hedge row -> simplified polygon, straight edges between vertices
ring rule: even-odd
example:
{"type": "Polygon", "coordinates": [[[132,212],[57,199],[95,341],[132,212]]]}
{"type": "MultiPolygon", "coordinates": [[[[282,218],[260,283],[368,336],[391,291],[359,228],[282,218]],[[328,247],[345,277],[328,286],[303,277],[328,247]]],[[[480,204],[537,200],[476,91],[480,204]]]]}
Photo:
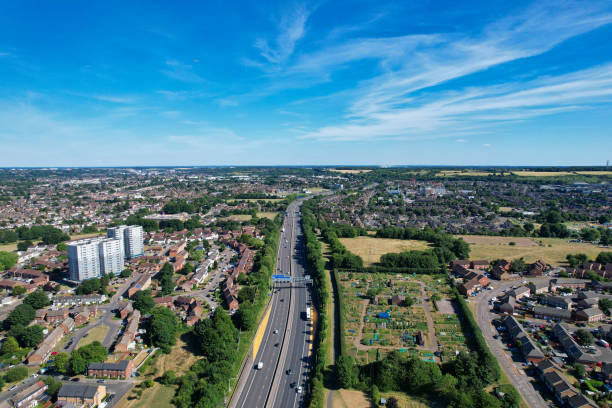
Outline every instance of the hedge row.
{"type": "Polygon", "coordinates": [[[326,306],[329,299],[329,290],[325,276],[324,261],[322,257],[321,245],[317,239],[315,231],[316,224],[316,220],[311,211],[309,200],[304,203],[301,210],[302,216],[302,225],[305,238],[307,267],[313,282],[313,286],[315,290],[315,303],[318,314],[316,331],[313,347],[311,384],[310,393],[307,399],[307,406],[311,408],[321,408],[325,406],[325,395],[323,381],[323,371],[327,363],[326,358],[328,353],[326,340],[329,335],[329,330],[328,317],[326,311],[326,306]]]}

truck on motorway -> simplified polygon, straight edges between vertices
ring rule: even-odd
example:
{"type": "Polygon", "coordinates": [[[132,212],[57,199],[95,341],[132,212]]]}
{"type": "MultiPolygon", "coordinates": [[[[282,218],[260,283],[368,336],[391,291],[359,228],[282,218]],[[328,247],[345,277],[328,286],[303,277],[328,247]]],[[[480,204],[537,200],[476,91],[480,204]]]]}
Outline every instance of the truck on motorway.
{"type": "Polygon", "coordinates": [[[312,308],[308,307],[306,309],[306,320],[309,321],[311,320],[311,309],[312,308]]]}

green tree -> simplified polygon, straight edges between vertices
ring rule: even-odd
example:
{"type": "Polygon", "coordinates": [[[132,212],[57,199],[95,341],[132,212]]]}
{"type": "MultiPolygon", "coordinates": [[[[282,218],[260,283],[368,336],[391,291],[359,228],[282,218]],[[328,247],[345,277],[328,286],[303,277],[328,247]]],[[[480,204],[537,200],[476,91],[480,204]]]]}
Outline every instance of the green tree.
{"type": "Polygon", "coordinates": [[[598,305],[599,307],[604,313],[608,315],[610,314],[610,310],[612,307],[612,299],[602,298],[600,300],[599,298],[598,305]]]}
{"type": "Polygon", "coordinates": [[[523,258],[521,256],[521,258],[513,260],[511,263],[510,271],[514,273],[520,273],[525,271],[527,267],[525,262],[523,258]]]}
{"type": "Polygon", "coordinates": [[[132,272],[132,270],[130,269],[125,269],[120,273],[120,277],[123,278],[129,278],[131,276],[132,272]]]}
{"type": "Polygon", "coordinates": [[[162,287],[162,294],[167,295],[171,293],[174,289],[174,282],[172,278],[174,273],[174,269],[170,263],[165,263],[161,269],[158,276],[160,284],[162,287]]]}
{"type": "Polygon", "coordinates": [[[64,352],[59,352],[55,357],[55,361],[54,363],[57,371],[63,374],[67,374],[69,372],[70,366],[69,362],[70,358],[68,354],[64,352]]]}
{"type": "Polygon", "coordinates": [[[0,354],[7,356],[10,356],[19,351],[19,345],[17,341],[14,337],[13,337],[8,336],[5,340],[0,348],[0,354]]]}
{"type": "Polygon", "coordinates": [[[26,289],[23,286],[17,285],[13,287],[11,291],[12,294],[18,296],[22,295],[26,293],[26,289]]]}
{"type": "Polygon", "coordinates": [[[601,235],[600,234],[598,230],[594,228],[583,228],[580,233],[583,240],[591,242],[594,242],[599,241],[601,235]]]}
{"type": "Polygon", "coordinates": [[[597,257],[595,261],[605,265],[607,263],[612,263],[612,251],[609,251],[605,252],[600,252],[597,257]]]}
{"type": "Polygon", "coordinates": [[[165,385],[173,385],[175,384],[177,380],[175,372],[173,370],[169,370],[165,372],[164,373],[159,382],[165,385]]]}
{"type": "Polygon", "coordinates": [[[35,309],[41,309],[45,307],[50,305],[50,301],[49,298],[45,292],[41,290],[38,290],[25,297],[23,303],[28,304],[35,309]]]}
{"type": "Polygon", "coordinates": [[[22,241],[17,244],[17,250],[19,251],[26,252],[29,247],[33,246],[33,242],[30,240],[25,240],[27,241],[22,241]]]}
{"type": "Polygon", "coordinates": [[[43,328],[38,325],[33,325],[25,328],[20,334],[17,339],[21,347],[28,348],[34,347],[41,343],[43,338],[43,328]]]}
{"type": "Polygon", "coordinates": [[[248,331],[253,329],[255,327],[257,311],[254,305],[250,303],[246,302],[241,305],[239,309],[234,316],[237,326],[242,330],[248,331]]]}
{"type": "Polygon", "coordinates": [[[28,368],[22,365],[20,365],[12,368],[7,371],[4,378],[6,382],[10,382],[8,383],[20,381],[28,377],[28,368]]]}
{"type": "Polygon", "coordinates": [[[144,314],[148,314],[155,306],[155,302],[151,294],[151,290],[147,290],[143,291],[139,291],[135,293],[133,297],[134,307],[140,311],[144,314]]]}
{"type": "Polygon", "coordinates": [[[16,307],[8,316],[4,323],[5,329],[9,329],[16,325],[26,326],[35,319],[35,310],[31,305],[27,304],[21,304],[16,307]]]}
{"type": "Polygon", "coordinates": [[[592,334],[588,331],[583,329],[580,329],[576,331],[576,336],[579,343],[584,346],[585,345],[589,345],[593,344],[594,339],[592,334]]]}
{"type": "Polygon", "coordinates": [[[151,318],[149,324],[149,329],[148,333],[151,344],[161,349],[165,353],[169,353],[171,346],[175,344],[178,326],[177,320],[173,312],[169,309],[165,307],[156,307],[151,312],[151,318]]]}
{"type": "Polygon", "coordinates": [[[67,246],[64,242],[60,242],[59,244],[58,242],[56,249],[61,252],[66,251],[67,251],[67,246]]]}
{"type": "Polygon", "coordinates": [[[579,363],[575,363],[573,366],[574,370],[574,375],[575,373],[576,378],[581,379],[586,377],[587,372],[585,366],[579,363]]]}
{"type": "Polygon", "coordinates": [[[4,270],[9,269],[16,265],[18,258],[17,254],[11,252],[1,251],[0,252],[0,271],[4,270]]]}
{"type": "Polygon", "coordinates": [[[349,355],[345,354],[341,354],[338,358],[336,363],[337,371],[337,379],[339,384],[341,388],[351,388],[355,384],[357,380],[356,363],[353,357],[349,355]]]}
{"type": "Polygon", "coordinates": [[[50,376],[46,376],[48,377],[45,377],[44,382],[48,387],[46,393],[54,399],[57,395],[62,386],[63,385],[61,381],[57,380],[50,376]]]}
{"type": "Polygon", "coordinates": [[[77,375],[85,373],[88,366],[91,362],[101,362],[105,361],[108,355],[108,350],[98,341],[94,341],[94,342],[79,348],[72,351],[69,363],[72,375],[77,375]]]}
{"type": "Polygon", "coordinates": [[[96,278],[92,278],[90,279],[85,280],[76,288],[76,293],[80,295],[83,294],[90,294],[101,289],[102,285],[100,279],[96,278]]]}

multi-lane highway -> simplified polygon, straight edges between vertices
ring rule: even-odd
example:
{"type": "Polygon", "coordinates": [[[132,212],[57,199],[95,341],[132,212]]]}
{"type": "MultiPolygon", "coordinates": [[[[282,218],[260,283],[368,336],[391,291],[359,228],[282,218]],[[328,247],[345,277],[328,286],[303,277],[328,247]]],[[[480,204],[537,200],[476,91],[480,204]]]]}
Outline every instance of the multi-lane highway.
{"type": "MultiPolygon", "coordinates": [[[[252,364],[245,369],[242,375],[246,377],[232,399],[231,407],[246,408],[282,407],[301,407],[304,393],[297,392],[299,386],[304,391],[308,375],[307,368],[310,334],[305,316],[306,305],[309,300],[309,288],[304,284],[275,283],[271,296],[270,313],[261,343],[252,364]],[[264,366],[260,369],[256,368],[260,361],[264,366]]],[[[280,238],[276,273],[296,277],[303,277],[305,273],[304,264],[303,237],[301,227],[298,202],[294,202],[288,208],[280,238]]]]}

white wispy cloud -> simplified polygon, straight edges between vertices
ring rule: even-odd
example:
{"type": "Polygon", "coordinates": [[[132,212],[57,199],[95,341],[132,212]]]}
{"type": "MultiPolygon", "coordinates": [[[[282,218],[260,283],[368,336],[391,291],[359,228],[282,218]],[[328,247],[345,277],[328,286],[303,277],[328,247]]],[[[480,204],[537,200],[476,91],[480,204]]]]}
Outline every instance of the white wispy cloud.
{"type": "Polygon", "coordinates": [[[407,101],[411,105],[400,109],[392,107],[369,112],[365,115],[351,118],[342,125],[325,127],[307,133],[302,137],[323,140],[333,140],[344,141],[386,138],[415,139],[427,134],[439,136],[455,135],[457,131],[475,131],[502,121],[519,120],[587,107],[612,97],[612,63],[555,77],[542,78],[526,82],[509,83],[502,86],[494,86],[466,89],[459,91],[450,91],[428,95],[407,101]]]}
{"type": "Polygon", "coordinates": [[[403,43],[398,48],[392,43],[385,47],[385,39],[369,40],[372,47],[352,47],[350,43],[321,51],[315,55],[316,66],[339,67],[346,61],[375,57],[384,68],[382,74],[361,82],[355,90],[355,97],[347,109],[344,122],[306,132],[302,137],[322,140],[370,140],[380,138],[400,138],[404,139],[453,135],[458,131],[475,130],[482,126],[481,120],[489,123],[502,120],[515,120],[579,108],[612,94],[612,73],[610,64],[573,73],[523,81],[507,81],[499,85],[463,88],[443,91],[433,88],[438,85],[509,62],[542,54],[564,41],[612,22],[612,14],[603,10],[600,5],[566,2],[550,4],[538,3],[521,14],[504,18],[487,26],[480,35],[469,37],[452,34],[402,37],[403,43]],[[338,52],[343,47],[351,52],[338,52]]]}
{"type": "MultiPolygon", "coordinates": [[[[287,10],[281,17],[278,26],[278,33],[276,37],[273,41],[263,38],[259,38],[254,45],[260,51],[260,55],[268,62],[274,64],[279,64],[285,62],[293,53],[296,47],[296,43],[304,37],[306,33],[306,23],[311,12],[304,4],[298,4],[287,10]]],[[[252,61],[246,63],[258,64],[252,61]]]]}

